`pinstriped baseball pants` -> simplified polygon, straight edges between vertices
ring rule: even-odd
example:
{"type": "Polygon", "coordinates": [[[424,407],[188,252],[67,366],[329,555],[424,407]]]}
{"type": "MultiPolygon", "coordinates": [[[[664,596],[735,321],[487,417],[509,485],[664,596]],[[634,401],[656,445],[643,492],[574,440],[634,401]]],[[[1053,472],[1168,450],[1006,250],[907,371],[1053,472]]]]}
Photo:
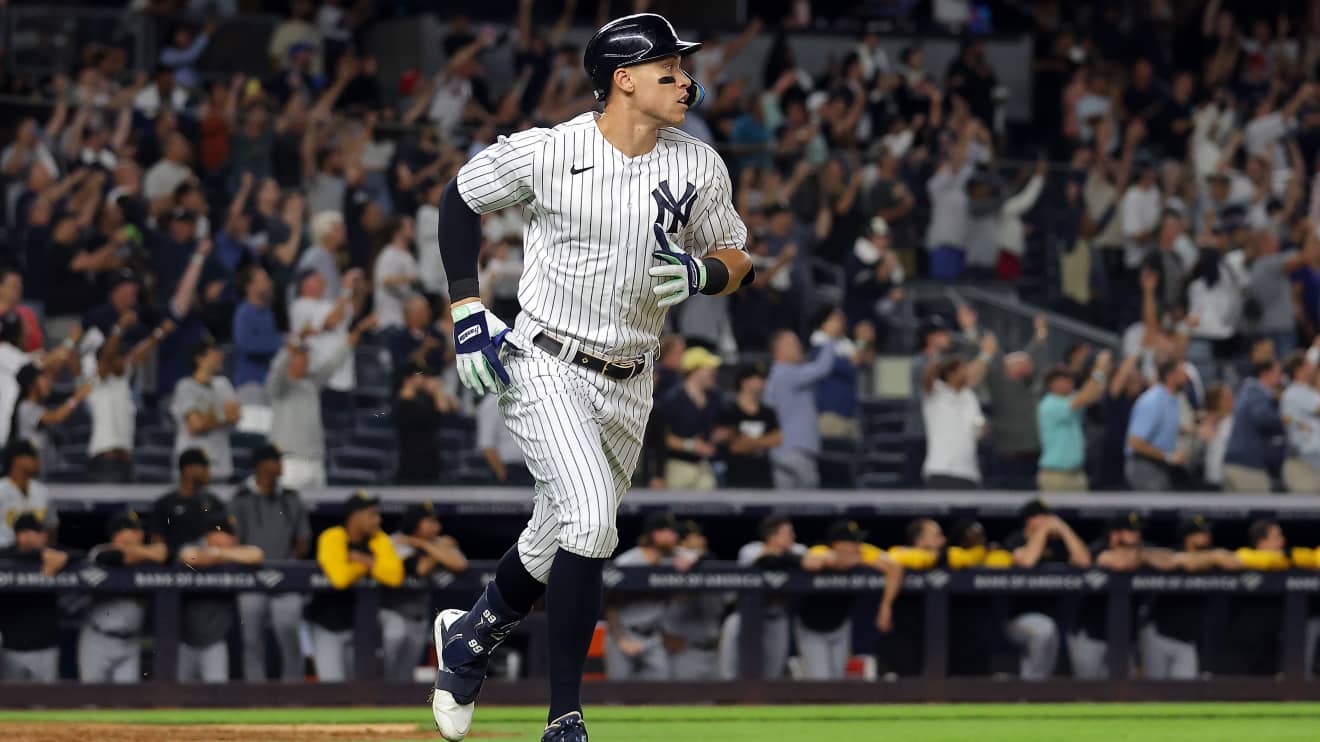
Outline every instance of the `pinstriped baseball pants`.
{"type": "Polygon", "coordinates": [[[652,405],[652,375],[646,372],[627,380],[614,380],[565,362],[525,342],[518,347],[506,344],[501,356],[511,381],[500,397],[500,411],[511,434],[519,444],[536,483],[533,513],[518,541],[519,554],[527,571],[541,582],[547,581],[554,555],[559,548],[590,558],[612,557],[618,543],[616,508],[628,489],[640,455],[643,433],[652,405]]]}

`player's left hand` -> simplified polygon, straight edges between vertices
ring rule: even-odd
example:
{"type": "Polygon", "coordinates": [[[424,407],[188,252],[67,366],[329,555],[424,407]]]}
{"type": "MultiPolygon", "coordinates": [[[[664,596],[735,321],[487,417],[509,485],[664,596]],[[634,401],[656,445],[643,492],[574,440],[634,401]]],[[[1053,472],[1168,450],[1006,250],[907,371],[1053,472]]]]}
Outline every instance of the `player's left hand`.
{"type": "Polygon", "coordinates": [[[701,290],[705,286],[706,276],[705,267],[702,261],[690,255],[672,243],[661,225],[657,223],[653,227],[658,246],[652,256],[665,264],[649,268],[649,275],[655,278],[666,279],[652,289],[657,297],[657,305],[663,309],[677,304],[701,290]]]}
{"type": "Polygon", "coordinates": [[[478,301],[454,306],[451,311],[454,327],[457,374],[462,384],[478,394],[500,392],[499,384],[509,385],[510,379],[498,355],[499,349],[509,331],[508,327],[478,301]]]}

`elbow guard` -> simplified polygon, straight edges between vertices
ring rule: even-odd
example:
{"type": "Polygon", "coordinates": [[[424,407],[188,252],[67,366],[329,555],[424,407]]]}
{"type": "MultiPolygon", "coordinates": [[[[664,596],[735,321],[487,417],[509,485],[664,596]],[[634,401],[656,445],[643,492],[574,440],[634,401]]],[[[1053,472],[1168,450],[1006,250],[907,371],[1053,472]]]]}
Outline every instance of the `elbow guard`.
{"type": "Polygon", "coordinates": [[[445,188],[439,209],[439,234],[443,236],[444,244],[441,254],[448,281],[451,301],[479,296],[477,265],[482,242],[480,215],[473,211],[462,198],[458,191],[457,178],[453,178],[445,188]]]}

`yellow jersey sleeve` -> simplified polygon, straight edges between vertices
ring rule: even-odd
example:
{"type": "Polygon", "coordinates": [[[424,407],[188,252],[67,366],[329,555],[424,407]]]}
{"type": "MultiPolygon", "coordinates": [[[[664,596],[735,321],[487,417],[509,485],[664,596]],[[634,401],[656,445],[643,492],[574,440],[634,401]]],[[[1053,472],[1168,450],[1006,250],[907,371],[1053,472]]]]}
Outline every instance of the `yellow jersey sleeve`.
{"type": "Polygon", "coordinates": [[[1014,561],[1012,553],[1006,550],[1000,549],[996,549],[988,552],[981,566],[994,569],[1005,569],[1014,567],[1014,561]]]}
{"type": "Polygon", "coordinates": [[[1291,565],[1287,556],[1276,552],[1262,551],[1250,548],[1240,548],[1235,553],[1238,558],[1247,569],[1263,571],[1280,570],[1288,569],[1291,565]]]}
{"type": "Polygon", "coordinates": [[[348,560],[348,544],[347,533],[343,527],[336,526],[321,533],[318,538],[316,556],[318,563],[335,589],[345,589],[367,573],[366,566],[348,560]]]}
{"type": "Polygon", "coordinates": [[[888,549],[888,555],[896,562],[907,569],[926,570],[933,568],[937,561],[937,556],[926,550],[903,546],[895,546],[888,549]]]}
{"type": "Polygon", "coordinates": [[[981,566],[986,561],[987,553],[985,546],[979,546],[967,548],[952,546],[946,549],[948,566],[953,569],[963,569],[981,566]]]}

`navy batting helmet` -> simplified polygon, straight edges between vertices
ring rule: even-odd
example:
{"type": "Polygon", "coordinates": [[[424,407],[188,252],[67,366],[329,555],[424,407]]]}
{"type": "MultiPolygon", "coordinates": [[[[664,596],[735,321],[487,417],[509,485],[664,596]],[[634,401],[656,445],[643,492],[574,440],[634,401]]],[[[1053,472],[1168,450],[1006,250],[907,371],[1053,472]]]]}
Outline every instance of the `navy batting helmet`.
{"type": "Polygon", "coordinates": [[[585,46],[584,66],[598,100],[603,100],[610,87],[611,76],[617,68],[645,63],[673,55],[688,55],[698,50],[702,44],[680,40],[672,26],[663,16],[651,13],[639,13],[617,19],[600,28],[585,46]]]}

